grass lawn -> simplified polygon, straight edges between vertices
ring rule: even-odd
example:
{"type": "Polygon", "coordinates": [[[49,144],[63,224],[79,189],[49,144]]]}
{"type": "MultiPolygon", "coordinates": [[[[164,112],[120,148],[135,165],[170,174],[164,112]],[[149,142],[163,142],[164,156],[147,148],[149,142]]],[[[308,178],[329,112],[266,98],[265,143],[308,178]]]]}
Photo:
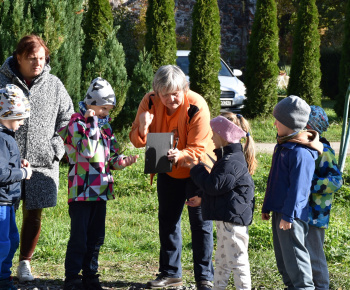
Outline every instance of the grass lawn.
{"type": "MultiPolygon", "coordinates": [[[[137,164],[122,171],[115,171],[115,185],[116,200],[108,202],[106,233],[106,238],[100,254],[100,269],[102,285],[109,289],[134,289],[143,288],[148,280],[155,278],[158,267],[158,254],[159,250],[156,185],[150,186],[149,176],[143,174],[143,151],[131,148],[127,154],[133,154],[140,153],[142,158],[137,164]]],[[[64,258],[69,235],[69,222],[66,185],[67,165],[62,165],[60,173],[60,187],[57,207],[43,210],[42,233],[32,261],[33,273],[39,279],[36,283],[54,283],[62,285],[64,277],[64,258]]],[[[272,244],[270,223],[261,221],[260,212],[272,156],[268,154],[258,154],[259,167],[254,179],[256,186],[256,206],[253,223],[250,227],[250,246],[249,250],[253,288],[258,289],[283,289],[281,278],[277,271],[272,244]]],[[[350,215],[350,190],[349,186],[350,178],[349,171],[350,167],[348,164],[344,173],[345,185],[336,195],[332,213],[330,228],[326,232],[325,251],[328,259],[331,282],[331,289],[350,289],[350,215]]],[[[191,240],[187,211],[184,210],[182,223],[183,243],[182,261],[183,265],[183,276],[186,288],[194,288],[194,281],[192,269],[191,240]]],[[[21,215],[17,214],[18,227],[21,228],[21,215]]],[[[13,264],[17,267],[18,250],[13,264]]],[[[234,289],[232,279],[228,289],[234,289]]]]}
{"type": "MultiPolygon", "coordinates": [[[[276,130],[273,125],[275,120],[272,114],[270,116],[262,118],[257,118],[253,120],[249,120],[252,128],[253,137],[255,142],[268,143],[276,143],[276,130]]],[[[322,99],[322,106],[326,113],[329,119],[330,126],[326,132],[322,135],[326,138],[331,142],[340,142],[341,137],[342,125],[342,118],[337,117],[333,109],[335,101],[328,99],[322,99]]],[[[279,100],[283,98],[280,97],[279,100]]]]}

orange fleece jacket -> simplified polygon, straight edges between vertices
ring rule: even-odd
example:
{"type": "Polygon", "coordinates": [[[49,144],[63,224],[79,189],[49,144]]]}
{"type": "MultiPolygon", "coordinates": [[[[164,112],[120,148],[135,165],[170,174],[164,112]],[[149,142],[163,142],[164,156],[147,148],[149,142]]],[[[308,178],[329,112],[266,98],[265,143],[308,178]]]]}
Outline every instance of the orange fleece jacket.
{"type": "MultiPolygon", "coordinates": [[[[176,110],[181,110],[173,114],[177,119],[177,133],[175,129],[175,138],[179,136],[179,140],[177,148],[180,150],[180,156],[177,164],[173,165],[172,172],[166,173],[173,178],[185,178],[190,177],[190,169],[182,166],[185,160],[196,160],[199,158],[208,165],[213,165],[206,153],[212,157],[216,156],[213,154],[214,146],[212,139],[212,131],[210,125],[210,113],[206,102],[203,97],[193,91],[189,90],[184,96],[183,104],[176,110]]],[[[167,128],[167,117],[166,108],[163,104],[158,96],[152,92],[145,95],[140,104],[129,136],[130,140],[135,147],[139,148],[145,146],[147,141],[147,135],[142,139],[139,134],[139,117],[143,112],[148,111],[154,115],[153,121],[147,131],[152,133],[167,132],[173,132],[172,128],[167,128]]]]}

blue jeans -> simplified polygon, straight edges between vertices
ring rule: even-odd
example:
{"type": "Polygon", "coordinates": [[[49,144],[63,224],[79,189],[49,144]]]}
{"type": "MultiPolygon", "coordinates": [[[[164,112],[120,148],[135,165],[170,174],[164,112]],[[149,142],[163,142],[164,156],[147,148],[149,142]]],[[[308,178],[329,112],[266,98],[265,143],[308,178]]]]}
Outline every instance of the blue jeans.
{"type": "MultiPolygon", "coordinates": [[[[182,246],[181,225],[181,217],[186,198],[197,195],[195,192],[197,189],[193,182],[190,178],[180,179],[176,179],[171,177],[166,174],[158,174],[157,185],[159,209],[158,212],[159,225],[160,249],[159,271],[168,277],[182,278],[181,255],[182,246]]],[[[212,221],[203,221],[202,216],[201,207],[188,207],[188,211],[191,228],[192,238],[192,243],[194,270],[195,280],[200,281],[205,280],[212,281],[214,272],[213,268],[212,259],[213,246],[212,221]]]]}
{"type": "Polygon", "coordinates": [[[325,254],[323,249],[325,234],[325,229],[309,225],[309,230],[308,234],[306,238],[306,246],[309,252],[312,268],[313,280],[316,290],[329,290],[329,274],[325,254]]]}
{"type": "Polygon", "coordinates": [[[92,276],[96,274],[98,269],[98,258],[100,247],[104,244],[105,231],[106,201],[78,201],[69,203],[69,213],[71,220],[71,226],[70,237],[67,248],[65,263],[65,275],[67,279],[76,277],[82,269],[83,276],[92,276]]]}
{"type": "Polygon", "coordinates": [[[274,212],[272,216],[272,225],[274,249],[278,269],[282,277],[284,283],[288,288],[288,290],[301,289],[305,290],[314,289],[314,285],[312,279],[312,274],[310,258],[309,254],[305,246],[305,240],[308,230],[308,224],[304,221],[297,219],[293,221],[291,230],[286,230],[280,229],[279,226],[281,220],[282,214],[274,212]]]}
{"type": "Polygon", "coordinates": [[[6,279],[11,276],[11,270],[13,257],[19,245],[19,235],[15,219],[15,213],[14,206],[0,206],[0,271],[0,280],[6,279]]]}

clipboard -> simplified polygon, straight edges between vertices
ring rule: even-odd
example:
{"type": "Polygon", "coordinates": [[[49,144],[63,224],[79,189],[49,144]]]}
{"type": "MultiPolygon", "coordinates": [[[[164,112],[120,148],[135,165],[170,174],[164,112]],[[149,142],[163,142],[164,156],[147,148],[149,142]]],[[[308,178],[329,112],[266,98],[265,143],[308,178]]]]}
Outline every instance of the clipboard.
{"type": "Polygon", "coordinates": [[[174,133],[147,133],[147,140],[145,154],[145,163],[144,172],[145,174],[150,173],[163,173],[172,171],[172,162],[168,160],[167,154],[168,150],[173,148],[174,138],[174,133]]]}

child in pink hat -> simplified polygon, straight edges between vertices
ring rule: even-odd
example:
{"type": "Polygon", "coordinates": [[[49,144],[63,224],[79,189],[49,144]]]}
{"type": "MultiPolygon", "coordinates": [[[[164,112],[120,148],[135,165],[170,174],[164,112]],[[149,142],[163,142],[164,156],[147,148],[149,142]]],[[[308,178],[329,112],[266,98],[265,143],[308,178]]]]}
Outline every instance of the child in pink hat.
{"type": "Polygon", "coordinates": [[[190,174],[195,184],[200,188],[201,192],[186,203],[189,206],[197,206],[201,204],[202,208],[203,220],[216,220],[217,232],[216,269],[214,275],[214,289],[226,289],[232,271],[233,272],[236,289],[251,289],[250,267],[248,257],[248,226],[252,222],[254,206],[254,183],[251,176],[254,172],[257,163],[255,157],[253,138],[250,134],[248,121],[238,114],[225,113],[225,116],[219,116],[211,120],[210,123],[213,133],[212,139],[216,148],[213,152],[217,155],[217,160],[209,173],[205,167],[210,167],[201,161],[196,165],[192,162],[188,165],[191,169],[190,174]],[[241,143],[242,138],[246,139],[244,150],[241,143]]]}

